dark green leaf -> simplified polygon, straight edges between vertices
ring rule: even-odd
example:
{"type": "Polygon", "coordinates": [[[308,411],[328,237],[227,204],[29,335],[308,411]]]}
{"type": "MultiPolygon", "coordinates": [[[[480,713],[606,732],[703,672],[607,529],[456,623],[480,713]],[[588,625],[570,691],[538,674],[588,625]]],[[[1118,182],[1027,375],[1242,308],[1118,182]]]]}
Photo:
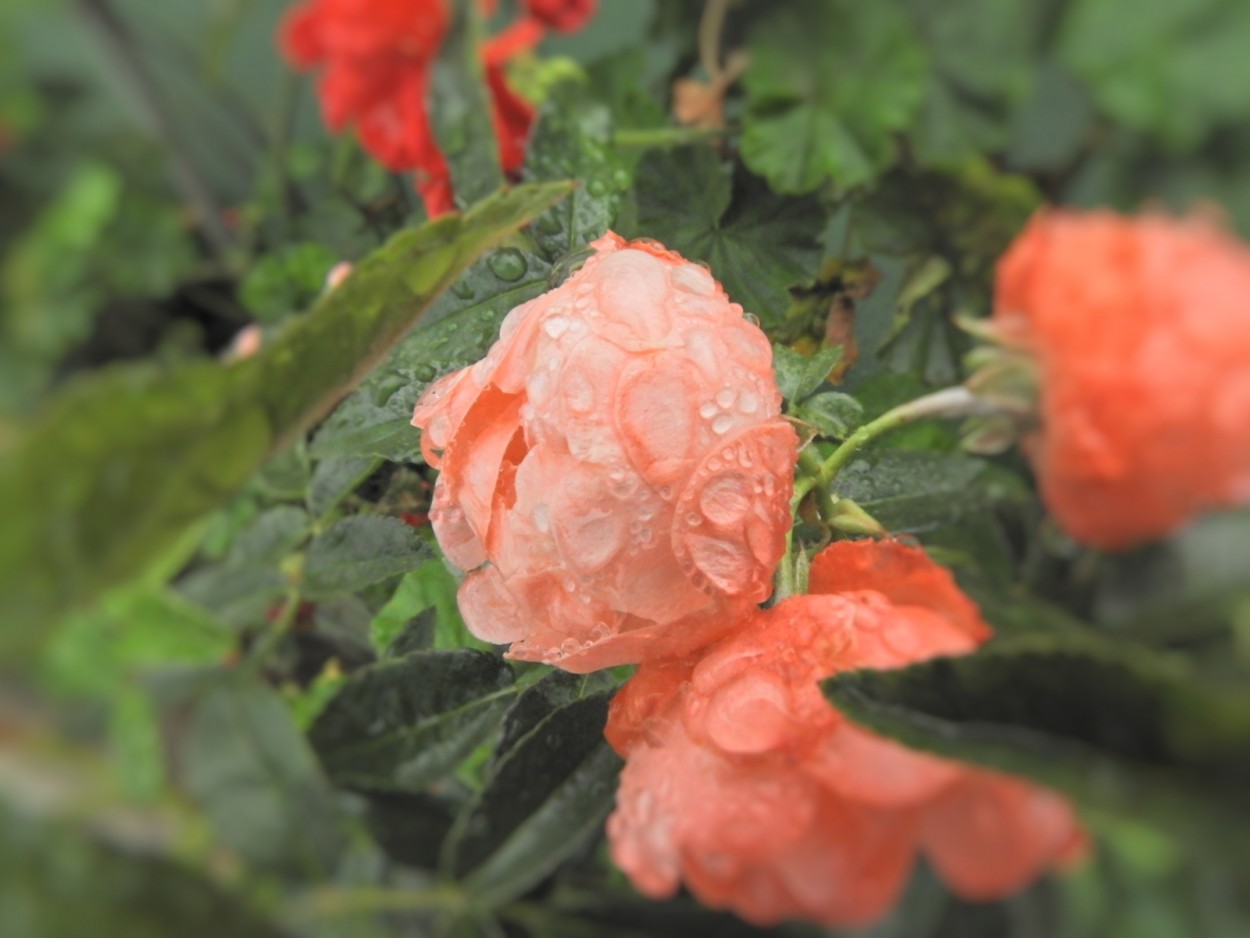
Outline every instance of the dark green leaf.
{"type": "Polygon", "coordinates": [[[863,455],[849,464],[835,480],[833,487],[838,495],[852,499],[894,533],[919,533],[966,518],[997,502],[1022,497],[1025,491],[1019,479],[983,460],[959,454],[900,450],[884,450],[863,455]]]}
{"type": "Polygon", "coordinates": [[[613,801],[621,761],[602,738],[610,694],[596,694],[558,708],[522,737],[495,767],[486,786],[458,817],[445,849],[444,868],[462,881],[477,903],[492,909],[525,893],[598,833],[613,801]]]}
{"type": "Polygon", "coordinates": [[[416,231],[403,232],[356,268],[355,274],[254,356],[230,366],[204,361],[164,373],[147,368],[119,367],[82,378],[53,401],[38,423],[0,451],[0,512],[7,519],[0,540],[0,617],[8,625],[0,634],[6,652],[36,644],[53,615],[140,571],[172,543],[188,524],[226,501],[270,456],[286,447],[368,371],[476,257],[568,193],[566,184],[515,187],[483,203],[464,216],[447,216],[416,231]]]}
{"type": "Polygon", "coordinates": [[[623,193],[631,179],[611,147],[612,114],[577,83],[565,82],[554,89],[544,103],[527,152],[524,179],[536,181],[569,178],[577,178],[582,184],[568,199],[545,212],[533,225],[533,237],[546,258],[553,263],[604,234],[615,220],[623,193]]]}
{"type": "Polygon", "coordinates": [[[163,938],[175,934],[183,938],[282,938],[284,933],[251,908],[200,873],[169,859],[125,849],[62,824],[31,819],[0,803],[0,933],[13,938],[78,938],[87,932],[98,938],[163,938]]]}
{"type": "Polygon", "coordinates": [[[557,709],[573,702],[584,695],[588,681],[587,676],[554,670],[523,691],[504,715],[500,736],[496,744],[492,758],[496,762],[507,754],[519,742],[557,709]]]}
{"type": "Polygon", "coordinates": [[[1153,655],[1140,647],[1083,636],[1033,635],[1001,640],[968,657],[935,660],[897,671],[849,673],[825,683],[834,704],[864,725],[914,746],[1024,774],[1062,790],[1083,804],[1130,818],[1147,819],[1179,835],[1192,837],[1200,847],[1250,859],[1250,838],[1235,835],[1250,805],[1250,696],[1244,688],[1216,684],[1191,672],[1180,660],[1153,655]]]}
{"type": "Polygon", "coordinates": [[[353,592],[368,585],[412,570],[430,555],[429,547],[412,527],[397,519],[377,516],[357,515],[340,519],[314,540],[309,548],[304,568],[303,590],[308,596],[313,597],[353,592]]]}
{"type": "Polygon", "coordinates": [[[657,239],[688,259],[706,263],[734,302],[759,318],[766,329],[782,322],[790,302],[789,287],[812,279],[819,261],[818,236],[824,224],[823,214],[816,200],[778,197],[748,173],[724,163],[710,146],[695,146],[667,151],[651,151],[636,168],[637,236],[657,239]]]}
{"type": "Polygon", "coordinates": [[[265,614],[284,598],[289,588],[288,581],[275,565],[223,562],[200,568],[180,579],[174,586],[182,597],[212,612],[222,622],[236,627],[254,625],[263,620],[265,614]]]}
{"type": "Polygon", "coordinates": [[[764,20],[750,45],[751,65],[743,79],[747,100],[741,151],[746,164],[781,193],[808,193],[829,183],[848,188],[871,181],[895,160],[894,134],[909,127],[923,99],[927,75],[926,54],[917,42],[906,16],[895,3],[860,4],[849,0],[802,0],[786,4],[764,20]]]}
{"type": "Polygon", "coordinates": [[[181,777],[188,791],[208,817],[221,841],[258,866],[317,871],[330,869],[343,843],[343,828],[331,790],[281,697],[267,686],[245,682],[241,676],[226,676],[213,682],[192,705],[191,718],[179,747],[181,777]]]}
{"type": "Polygon", "coordinates": [[[513,694],[513,672],[499,657],[470,649],[444,652],[425,652],[370,667],[353,675],[328,704],[312,728],[310,739],[332,779],[338,784],[363,790],[418,793],[445,776],[496,727],[513,694]]]}
{"type": "Polygon", "coordinates": [[[452,826],[455,815],[455,805],[445,799],[423,794],[371,793],[368,797],[366,823],[371,833],[388,856],[399,863],[425,869],[436,869],[442,844],[452,826]]]}

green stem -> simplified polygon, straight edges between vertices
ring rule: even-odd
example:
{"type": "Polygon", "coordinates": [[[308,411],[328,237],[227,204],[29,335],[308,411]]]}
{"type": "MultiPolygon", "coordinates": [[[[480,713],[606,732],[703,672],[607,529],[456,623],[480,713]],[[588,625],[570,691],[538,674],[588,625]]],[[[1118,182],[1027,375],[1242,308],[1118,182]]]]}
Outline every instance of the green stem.
{"type": "Polygon", "coordinates": [[[938,417],[959,417],[998,413],[998,408],[979,399],[962,386],[955,386],[912,400],[889,411],[857,429],[824,461],[810,486],[825,489],[858,451],[870,442],[892,430],[919,420],[938,417]]]}
{"type": "MultiPolygon", "coordinates": [[[[814,448],[809,446],[800,452],[798,462],[802,482],[808,483],[801,494],[805,495],[810,491],[814,493],[820,517],[827,521],[833,518],[836,511],[835,502],[828,485],[816,485],[824,468],[814,448]]],[[[791,506],[796,509],[803,496],[798,495],[800,485],[796,483],[796,499],[791,506]]]]}
{"type": "Polygon", "coordinates": [[[673,126],[669,127],[619,130],[613,134],[612,141],[615,146],[627,148],[658,148],[686,146],[729,135],[737,131],[735,127],[710,128],[673,126]]]}

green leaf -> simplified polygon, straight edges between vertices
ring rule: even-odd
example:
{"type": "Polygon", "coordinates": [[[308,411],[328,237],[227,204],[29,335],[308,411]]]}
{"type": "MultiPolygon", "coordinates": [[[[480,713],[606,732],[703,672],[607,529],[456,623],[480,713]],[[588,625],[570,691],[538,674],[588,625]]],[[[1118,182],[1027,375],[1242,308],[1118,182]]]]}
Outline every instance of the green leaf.
{"type": "Polygon", "coordinates": [[[972,656],[934,660],[896,671],[847,673],[825,682],[826,692],[836,707],[871,729],[917,747],[1032,777],[1073,797],[1078,803],[1128,818],[1146,820],[1192,841],[1202,850],[1250,859],[1250,838],[1235,835],[1250,804],[1250,693],[1243,687],[1218,684],[1193,673],[1178,658],[1155,655],[1137,646],[1084,636],[1024,635],[994,642],[972,656]]]}
{"type": "Polygon", "coordinates": [[[974,154],[996,151],[1006,143],[1014,108],[1029,93],[1036,71],[1036,49],[1041,38],[1045,5],[1026,0],[952,0],[937,5],[926,0],[903,0],[919,37],[931,57],[933,70],[919,118],[910,134],[911,148],[919,164],[954,166],[974,154]]]}
{"type": "Polygon", "coordinates": [[[455,805],[446,799],[424,794],[372,793],[368,795],[365,820],[370,832],[387,855],[397,862],[424,869],[437,869],[441,846],[452,826],[455,816],[455,805]]]}
{"type": "Polygon", "coordinates": [[[961,454],[903,450],[883,450],[862,455],[843,470],[834,482],[835,494],[852,499],[895,534],[922,533],[937,527],[962,521],[996,503],[1024,497],[1023,483],[1016,476],[983,460],[961,454]]]}
{"type": "Polygon", "coordinates": [[[1059,47],[1062,58],[1088,85],[1096,101],[1108,115],[1130,127],[1149,132],[1174,149],[1191,151],[1217,127],[1236,125],[1250,118],[1250,101],[1241,90],[1250,85],[1250,58],[1243,53],[1250,42],[1250,7],[1239,0],[1145,0],[1134,4],[1128,18],[1121,0],[1079,0],[1070,6],[1063,20],[1059,47]]]}
{"type": "Polygon", "coordinates": [[[796,403],[801,402],[808,398],[826,381],[829,374],[842,358],[842,350],[840,346],[825,348],[810,356],[795,351],[785,345],[773,345],[774,366],[779,389],[786,400],[796,403]]]}
{"type": "Polygon", "coordinates": [[[220,840],[260,867],[326,871],[331,868],[343,843],[343,827],[331,792],[313,754],[279,694],[264,685],[246,682],[240,675],[226,675],[213,680],[192,704],[191,715],[179,745],[180,777],[192,797],[208,817],[220,840]]]}
{"type": "Polygon", "coordinates": [[[554,711],[521,738],[496,765],[484,789],[466,805],[446,843],[443,866],[448,873],[460,879],[476,903],[493,909],[525,893],[596,835],[612,805],[621,761],[602,738],[610,694],[604,693],[579,699],[554,711]]]}
{"type": "Polygon", "coordinates": [[[513,670],[497,656],[474,650],[423,652],[370,667],[352,675],[321,713],[309,736],[328,773],[336,784],[366,791],[419,793],[451,772],[497,725],[513,694],[513,670]]]}
{"type": "Polygon", "coordinates": [[[797,416],[815,426],[822,435],[838,439],[844,439],[860,425],[864,422],[864,408],[854,397],[844,393],[835,391],[826,391],[812,396],[797,409],[797,416]]]}
{"type": "Polygon", "coordinates": [[[784,198],[773,194],[757,178],[722,161],[711,146],[694,146],[666,151],[656,150],[647,153],[636,168],[637,236],[655,238],[692,261],[705,262],[733,300],[758,317],[766,329],[782,322],[790,302],[789,287],[812,279],[819,262],[818,236],[824,226],[824,215],[815,199],[784,198]]]}
{"type": "Polygon", "coordinates": [[[385,355],[442,291],[480,254],[567,194],[568,184],[519,186],[486,200],[464,216],[447,216],[416,231],[406,231],[359,264],[353,276],[253,357],[229,366],[206,360],[165,373],[144,367],[116,367],[80,379],[53,400],[39,422],[0,451],[0,512],[6,519],[0,543],[0,656],[37,644],[51,617],[144,569],[193,521],[225,502],[271,456],[297,438],[385,355]]]}
{"type": "Polygon", "coordinates": [[[174,933],[183,938],[217,938],[224,935],[240,938],[281,938],[285,933],[201,873],[173,860],[123,847],[60,823],[33,819],[0,802],[0,933],[17,938],[78,938],[86,930],[98,938],[164,938],[174,933]]]}
{"type": "Polygon", "coordinates": [[[611,146],[612,116],[607,107],[592,98],[588,90],[577,82],[564,82],[553,89],[543,105],[527,151],[523,178],[534,181],[576,177],[582,184],[569,198],[545,212],[533,225],[533,237],[546,258],[553,263],[604,234],[616,219],[623,193],[631,179],[611,146]]]}
{"type": "Polygon", "coordinates": [[[376,470],[380,462],[376,457],[367,456],[325,459],[317,464],[308,485],[306,500],[310,511],[317,517],[323,517],[376,470]]]}
{"type": "Polygon", "coordinates": [[[340,519],[313,541],[308,550],[303,575],[303,592],[310,597],[321,597],[352,592],[395,575],[409,572],[430,555],[429,547],[412,527],[397,519],[377,516],[357,515],[340,519]]]}
{"type": "Polygon", "coordinates": [[[274,253],[263,256],[251,269],[240,285],[239,296],[244,305],[262,322],[276,322],[305,308],[316,300],[325,287],[327,275],[338,259],[333,251],[319,243],[299,243],[285,246],[274,253]]]}
{"type": "Polygon", "coordinates": [[[747,105],[741,146],[743,159],[752,170],[765,177],[778,193],[808,193],[828,184],[849,187],[870,182],[895,159],[894,134],[909,127],[925,95],[927,68],[925,50],[918,44],[905,14],[892,3],[861,4],[850,0],[803,0],[785,5],[763,21],[749,47],[751,65],[743,77],[747,105]]]}
{"type": "Polygon", "coordinates": [[[448,649],[472,647],[488,650],[492,647],[470,635],[459,613],[457,602],[458,583],[441,558],[436,557],[427,560],[403,577],[390,599],[374,618],[370,627],[371,641],[380,654],[388,651],[414,618],[427,609],[434,612],[434,630],[431,638],[436,649],[448,649]]]}
{"type": "Polygon", "coordinates": [[[246,528],[242,531],[231,546],[229,557],[231,561],[244,565],[267,561],[278,561],[299,546],[311,528],[312,520],[304,510],[291,506],[277,506],[262,513],[246,528]]]}

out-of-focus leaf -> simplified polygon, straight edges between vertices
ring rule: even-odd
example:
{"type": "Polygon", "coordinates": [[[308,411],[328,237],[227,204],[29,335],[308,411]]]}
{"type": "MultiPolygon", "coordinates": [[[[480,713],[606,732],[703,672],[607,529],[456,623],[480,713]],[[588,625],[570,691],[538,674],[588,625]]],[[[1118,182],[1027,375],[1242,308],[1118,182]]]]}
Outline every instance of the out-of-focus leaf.
{"type": "Polygon", "coordinates": [[[31,819],[0,803],[0,933],[13,938],[78,938],[87,929],[98,938],[164,938],[172,933],[187,938],[215,938],[224,934],[239,938],[281,938],[285,933],[240,900],[197,872],[170,859],[129,850],[75,830],[64,824],[31,819]]]}
{"type": "Polygon", "coordinates": [[[921,0],[904,0],[919,37],[932,60],[933,76],[927,84],[925,101],[911,135],[911,146],[922,165],[955,165],[970,156],[999,149],[1006,143],[1014,106],[1028,93],[1036,71],[1035,57],[1046,5],[1026,0],[958,0],[936,4],[921,0]]]}
{"type": "Polygon", "coordinates": [[[303,590],[310,598],[352,592],[389,577],[410,571],[429,556],[429,548],[412,527],[397,519],[363,515],[341,518],[314,540],[308,550],[303,575],[303,590]]]}
{"type": "Polygon", "coordinates": [[[1190,837],[1201,851],[1250,858],[1250,839],[1236,834],[1250,806],[1250,697],[1244,688],[1203,680],[1177,659],[1157,656],[1138,646],[1073,635],[1024,635],[995,642],[971,656],[930,661],[897,671],[848,673],[825,683],[832,703],[865,726],[918,747],[1026,775],[1071,795],[1077,802],[1128,818],[1146,819],[1180,836],[1190,837]]]}
{"type": "Polygon", "coordinates": [[[312,752],[279,694],[264,685],[247,682],[241,675],[226,675],[211,681],[190,704],[190,719],[179,745],[180,778],[196,803],[204,811],[221,841],[258,866],[309,871],[330,870],[343,843],[344,827],[331,791],[312,752]]]}
{"type": "Polygon", "coordinates": [[[81,379],[54,400],[37,423],[0,451],[0,513],[7,519],[0,540],[0,653],[6,656],[38,642],[50,617],[143,569],[193,521],[224,502],[274,453],[283,449],[354,386],[473,259],[568,193],[567,184],[519,186],[484,202],[464,216],[448,216],[417,231],[404,232],[358,266],[354,275],[254,356],[230,366],[204,361],[165,374],[148,368],[116,368],[81,379]]]}
{"type": "Polygon", "coordinates": [[[1069,7],[1062,26],[1059,49],[1066,63],[1087,82],[1097,103],[1116,120],[1136,129],[1148,131],[1172,148],[1190,150],[1218,127],[1243,123],[1250,115],[1250,100],[1240,91],[1250,84],[1250,59],[1244,53],[1250,41],[1250,7],[1238,0],[1144,0],[1133,5],[1130,17],[1120,0],[1079,0],[1069,7]]]}
{"type": "Polygon", "coordinates": [[[497,720],[514,695],[512,669],[497,656],[474,650],[423,652],[373,666],[352,675],[321,713],[309,736],[328,773],[337,784],[366,791],[418,793],[447,774],[497,726],[497,720]]]}
{"type": "Polygon", "coordinates": [[[1127,632],[1164,633],[1180,639],[1239,609],[1250,597],[1250,564],[1250,510],[1244,509],[1215,513],[1197,521],[1164,542],[1105,560],[1096,606],[1099,621],[1127,632]]]}
{"type": "Polygon", "coordinates": [[[444,870],[461,880],[475,901],[490,909],[512,900],[534,886],[596,834],[611,807],[621,761],[602,738],[610,693],[585,697],[556,709],[521,738],[495,766],[485,787],[465,808],[457,820],[444,851],[444,870]]]}
{"type": "Polygon", "coordinates": [[[246,528],[242,531],[231,546],[230,559],[242,565],[266,561],[278,561],[300,544],[310,529],[312,520],[306,512],[294,506],[277,506],[262,513],[246,528]]]}
{"type": "Polygon", "coordinates": [[[41,675],[49,686],[62,693],[107,698],[145,672],[163,666],[213,665],[222,661],[235,644],[234,634],[213,617],[175,593],[141,584],[111,592],[95,609],[67,616],[56,630],[41,660],[41,675]]]}
{"type": "Polygon", "coordinates": [[[372,793],[368,796],[368,805],[365,817],[368,828],[388,856],[397,862],[425,869],[436,869],[443,841],[452,827],[455,816],[455,804],[445,799],[426,794],[372,793]]]}
{"type": "Polygon", "coordinates": [[[927,67],[925,49],[918,43],[905,13],[894,3],[859,4],[849,0],[803,0],[782,6],[763,20],[750,45],[751,65],[742,79],[748,99],[742,138],[742,158],[779,193],[807,193],[831,183],[847,188],[870,182],[895,160],[894,134],[908,128],[921,105],[926,89],[927,67]]]}
{"type": "Polygon", "coordinates": [[[817,239],[825,220],[816,200],[780,197],[771,193],[745,170],[725,164],[711,147],[695,146],[667,151],[655,150],[643,157],[636,170],[637,236],[655,238],[692,261],[707,263],[730,297],[760,319],[766,329],[781,322],[790,302],[788,289],[795,284],[811,280],[820,258],[817,239]]]}
{"type": "Polygon", "coordinates": [[[275,322],[305,308],[315,301],[325,287],[326,276],[338,259],[333,251],[318,243],[300,243],[287,246],[274,253],[263,256],[248,273],[240,286],[240,299],[260,321],[275,322]]]}

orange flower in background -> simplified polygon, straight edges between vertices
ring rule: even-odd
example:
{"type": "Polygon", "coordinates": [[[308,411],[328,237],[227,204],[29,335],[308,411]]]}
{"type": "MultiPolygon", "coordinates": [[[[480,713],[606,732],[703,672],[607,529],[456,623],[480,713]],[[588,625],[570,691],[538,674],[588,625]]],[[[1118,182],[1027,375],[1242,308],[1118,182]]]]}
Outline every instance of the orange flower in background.
{"type": "Polygon", "coordinates": [[[828,705],[818,681],[847,669],[896,667],[941,655],[968,653],[991,635],[975,606],[921,550],[895,542],[837,542],[817,556],[811,571],[812,595],[793,597],[749,618],[733,633],[698,656],[643,664],[613,701],[606,734],[613,747],[627,760],[608,830],[613,858],[642,892],[657,898],[672,895],[683,881],[705,905],[730,909],[757,925],[798,918],[847,927],[868,925],[882,917],[897,900],[918,853],[924,852],[953,892],[977,901],[1005,896],[1081,850],[1083,836],[1065,800],[1027,782],[913,751],[854,726],[828,705]]]}
{"type": "MultiPolygon", "coordinates": [[[[431,218],[455,209],[451,170],[435,137],[427,108],[433,66],[450,25],[451,9],[446,0],[307,0],[287,13],[278,36],[284,56],[299,69],[321,69],[318,91],[326,124],[334,132],[355,128],[364,149],[393,172],[414,171],[417,189],[431,218]]],[[[532,106],[509,88],[503,69],[509,60],[539,43],[549,27],[565,31],[580,28],[595,11],[594,2],[531,3],[529,12],[483,45],[482,54],[502,169],[509,174],[519,171],[524,159],[525,143],[536,115],[532,106]]]]}
{"type": "Polygon", "coordinates": [[[1110,212],[1046,211],[1038,214],[999,262],[993,325],[1005,343],[1022,348],[1035,362],[1040,425],[1025,441],[1046,504],[1066,530],[1079,540],[1104,549],[1118,549],[1165,536],[1199,512],[1250,501],[1250,249],[1206,219],[1177,220],[1158,214],[1129,219],[1110,212]]]}
{"type": "Polygon", "coordinates": [[[772,573],[784,550],[798,438],[780,415],[770,344],[706,270],[651,242],[627,242],[611,233],[593,244],[596,254],[563,285],[513,310],[502,325],[500,339],[482,362],[440,379],[419,400],[414,415],[428,463],[441,469],[430,516],[448,559],[469,572],[458,593],[461,611],[473,634],[493,643],[512,643],[511,657],[552,663],[579,672],[693,650],[724,632],[770,593],[772,573]]]}

